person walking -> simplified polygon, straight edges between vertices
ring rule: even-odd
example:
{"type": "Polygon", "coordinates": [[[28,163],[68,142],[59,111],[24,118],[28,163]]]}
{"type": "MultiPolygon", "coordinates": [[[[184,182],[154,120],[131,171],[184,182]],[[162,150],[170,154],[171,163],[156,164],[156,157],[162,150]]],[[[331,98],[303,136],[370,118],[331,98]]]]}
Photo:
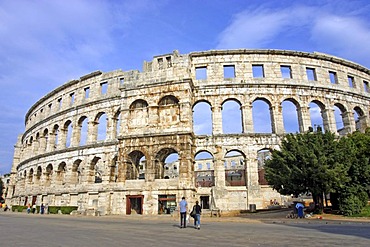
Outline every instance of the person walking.
{"type": "Polygon", "coordinates": [[[44,207],[45,209],[43,202],[40,207],[40,214],[44,214],[44,207]]]}
{"type": "Polygon", "coordinates": [[[179,204],[180,218],[180,228],[186,228],[186,216],[188,205],[186,199],[185,201],[185,197],[182,197],[182,199],[179,204]]]}
{"type": "Polygon", "coordinates": [[[200,230],[200,220],[201,210],[201,206],[199,205],[199,201],[196,201],[196,203],[193,207],[192,213],[193,212],[195,213],[194,220],[194,228],[200,230]]]}
{"type": "Polygon", "coordinates": [[[27,205],[27,213],[29,214],[31,211],[31,207],[29,202],[27,205]]]}

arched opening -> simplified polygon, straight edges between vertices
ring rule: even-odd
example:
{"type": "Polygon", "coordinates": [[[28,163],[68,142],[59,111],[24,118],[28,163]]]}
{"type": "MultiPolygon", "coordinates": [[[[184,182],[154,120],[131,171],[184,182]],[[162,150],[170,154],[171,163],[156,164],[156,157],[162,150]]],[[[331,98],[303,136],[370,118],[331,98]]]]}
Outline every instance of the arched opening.
{"type": "Polygon", "coordinates": [[[193,130],[196,135],[212,135],[212,114],[211,105],[207,102],[197,102],[193,107],[193,130]]]}
{"type": "Polygon", "coordinates": [[[287,99],[282,102],[282,113],[283,117],[284,129],[286,133],[299,133],[299,123],[297,111],[297,103],[291,99],[287,99]]]}
{"type": "Polygon", "coordinates": [[[67,148],[71,146],[72,134],[73,129],[72,124],[72,123],[69,119],[64,125],[65,139],[66,137],[65,147],[67,147],[67,148]]]}
{"type": "Polygon", "coordinates": [[[262,99],[256,99],[252,104],[252,112],[253,120],[254,132],[257,133],[272,133],[272,128],[271,115],[270,108],[271,110],[270,102],[269,102],[265,99],[260,98],[262,99]]]}
{"type": "Polygon", "coordinates": [[[271,151],[268,149],[263,149],[257,152],[258,171],[258,183],[261,185],[268,185],[268,181],[265,178],[265,171],[264,167],[266,160],[271,159],[271,151]]]}
{"type": "Polygon", "coordinates": [[[365,121],[367,120],[363,117],[364,115],[364,111],[359,107],[355,107],[353,110],[354,118],[355,122],[356,130],[360,131],[364,131],[367,126],[365,121]]]}
{"type": "Polygon", "coordinates": [[[225,182],[226,186],[246,186],[247,178],[246,173],[245,156],[243,153],[238,150],[231,150],[226,153],[225,158],[225,182]]]}
{"type": "Polygon", "coordinates": [[[81,181],[81,165],[80,165],[82,161],[83,160],[78,159],[75,161],[74,162],[72,166],[72,170],[71,183],[74,184],[79,184],[81,181]]]}
{"type": "Polygon", "coordinates": [[[114,119],[114,123],[113,121],[115,133],[114,135],[114,139],[118,139],[117,138],[120,134],[121,128],[120,130],[121,126],[121,112],[119,111],[115,114],[114,119]]]}
{"type": "Polygon", "coordinates": [[[137,100],[136,100],[130,105],[129,110],[128,124],[130,128],[135,128],[145,126],[148,124],[149,115],[148,110],[149,112],[148,104],[145,100],[139,99],[137,100]]]}
{"type": "Polygon", "coordinates": [[[78,130],[79,135],[78,137],[79,141],[78,142],[80,146],[86,145],[87,144],[88,130],[88,118],[84,116],[79,119],[78,124],[79,132],[78,130]]]}
{"type": "Polygon", "coordinates": [[[106,140],[107,130],[107,115],[104,113],[102,112],[97,115],[96,122],[98,123],[97,136],[97,141],[102,141],[106,140]]]}
{"type": "Polygon", "coordinates": [[[91,162],[89,168],[89,173],[90,171],[89,178],[90,182],[92,180],[93,183],[102,183],[102,178],[103,170],[104,168],[102,163],[101,165],[101,158],[99,157],[94,157],[91,162]]]}
{"type": "Polygon", "coordinates": [[[33,175],[34,171],[33,168],[31,168],[29,174],[29,183],[32,183],[33,181],[33,175]]]}
{"type": "Polygon", "coordinates": [[[158,109],[159,123],[164,125],[166,126],[176,124],[179,122],[180,116],[180,108],[179,101],[175,96],[171,95],[167,95],[162,98],[158,103],[159,107],[158,109]]]}
{"type": "Polygon", "coordinates": [[[146,161],[145,156],[141,151],[136,150],[134,151],[133,151],[128,155],[129,159],[127,162],[126,177],[127,180],[145,179],[146,161]]]}
{"type": "Polygon", "coordinates": [[[214,167],[214,158],[212,154],[207,151],[199,151],[195,156],[194,170],[196,182],[196,186],[199,187],[211,187],[215,186],[214,167]]]}
{"type": "Polygon", "coordinates": [[[45,173],[46,177],[45,184],[46,186],[50,186],[51,182],[51,180],[53,172],[53,168],[52,164],[48,164],[48,167],[47,165],[45,173]]]}
{"type": "MultiPolygon", "coordinates": [[[[335,104],[333,107],[334,111],[334,115],[335,119],[336,127],[337,132],[341,135],[345,135],[347,133],[345,124],[344,124],[346,120],[345,117],[346,110],[343,105],[339,104],[335,104]]],[[[348,125],[347,126],[348,128],[348,125]]]]}
{"type": "Polygon", "coordinates": [[[241,104],[237,100],[231,99],[227,99],[222,105],[222,123],[223,133],[226,134],[231,134],[242,133],[243,130],[242,125],[242,119],[241,104]]]}
{"type": "Polygon", "coordinates": [[[165,177],[172,178],[178,178],[179,174],[179,158],[178,154],[176,150],[172,148],[164,148],[159,151],[156,156],[155,161],[154,169],[155,175],[155,179],[164,179],[165,177]]]}
{"type": "Polygon", "coordinates": [[[314,131],[324,131],[324,127],[323,120],[322,112],[324,109],[324,107],[321,102],[316,101],[312,101],[309,105],[310,117],[311,121],[311,125],[314,131]]]}
{"type": "Polygon", "coordinates": [[[39,183],[40,180],[42,175],[42,170],[41,166],[39,166],[37,168],[36,179],[39,183]]]}
{"type": "Polygon", "coordinates": [[[57,172],[57,180],[60,184],[64,185],[65,183],[65,178],[66,168],[66,164],[65,162],[61,162],[58,167],[57,172]]]}
{"type": "Polygon", "coordinates": [[[54,149],[58,147],[59,139],[59,127],[58,125],[54,125],[53,129],[54,141],[53,146],[54,144],[54,149]]]}

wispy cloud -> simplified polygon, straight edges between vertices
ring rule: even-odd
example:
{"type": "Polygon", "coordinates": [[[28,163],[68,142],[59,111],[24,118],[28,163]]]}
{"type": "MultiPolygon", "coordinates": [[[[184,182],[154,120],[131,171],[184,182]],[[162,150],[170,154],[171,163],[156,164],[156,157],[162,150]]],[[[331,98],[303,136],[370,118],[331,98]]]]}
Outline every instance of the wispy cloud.
{"type": "Polygon", "coordinates": [[[365,21],[365,16],[354,12],[348,9],[344,9],[334,8],[334,2],[331,6],[329,3],[322,6],[288,6],[284,8],[269,8],[247,9],[235,15],[231,22],[219,36],[219,40],[217,48],[221,49],[240,48],[270,48],[307,50],[315,47],[328,53],[346,58],[370,67],[370,57],[367,55],[370,51],[370,46],[367,44],[370,37],[370,27],[369,23],[365,21]]]}

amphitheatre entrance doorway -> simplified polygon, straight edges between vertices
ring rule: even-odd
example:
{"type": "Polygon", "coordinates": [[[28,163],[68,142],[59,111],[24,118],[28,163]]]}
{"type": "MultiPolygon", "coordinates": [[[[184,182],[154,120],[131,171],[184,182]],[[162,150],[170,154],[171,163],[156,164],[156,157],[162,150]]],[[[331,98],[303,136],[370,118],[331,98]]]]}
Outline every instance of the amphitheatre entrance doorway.
{"type": "Polygon", "coordinates": [[[142,214],[143,212],[143,200],[144,196],[142,195],[127,195],[126,198],[126,213],[127,215],[136,214],[142,214]]]}

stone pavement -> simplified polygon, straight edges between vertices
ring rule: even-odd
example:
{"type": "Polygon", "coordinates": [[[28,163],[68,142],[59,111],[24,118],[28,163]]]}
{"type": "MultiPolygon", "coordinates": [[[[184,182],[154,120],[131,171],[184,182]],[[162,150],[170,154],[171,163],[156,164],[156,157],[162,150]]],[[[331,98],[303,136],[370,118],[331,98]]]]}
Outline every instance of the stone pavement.
{"type": "Polygon", "coordinates": [[[113,246],[169,246],[173,247],[196,246],[297,246],[370,246],[370,221],[359,221],[304,219],[283,219],[284,214],[256,214],[242,215],[238,217],[222,217],[218,218],[202,217],[201,222],[201,230],[195,230],[191,225],[184,229],[179,229],[179,221],[177,217],[165,216],[144,216],[140,215],[91,217],[83,216],[26,214],[22,213],[0,212],[1,246],[36,246],[41,247],[46,246],[50,247],[59,246],[102,246],[106,247],[113,246]]]}

